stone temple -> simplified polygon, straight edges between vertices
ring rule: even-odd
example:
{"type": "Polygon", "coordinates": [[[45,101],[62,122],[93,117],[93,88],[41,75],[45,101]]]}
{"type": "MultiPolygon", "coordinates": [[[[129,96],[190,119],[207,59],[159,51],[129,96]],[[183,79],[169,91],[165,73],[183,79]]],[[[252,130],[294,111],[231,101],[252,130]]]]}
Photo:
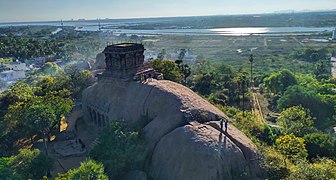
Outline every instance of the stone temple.
{"type": "Polygon", "coordinates": [[[143,44],[128,43],[116,44],[107,46],[103,52],[105,54],[106,60],[105,58],[106,68],[102,74],[98,75],[98,79],[107,78],[116,78],[124,80],[142,80],[150,78],[162,79],[162,74],[156,72],[150,67],[148,63],[144,63],[144,54],[143,56],[145,50],[143,44]]]}

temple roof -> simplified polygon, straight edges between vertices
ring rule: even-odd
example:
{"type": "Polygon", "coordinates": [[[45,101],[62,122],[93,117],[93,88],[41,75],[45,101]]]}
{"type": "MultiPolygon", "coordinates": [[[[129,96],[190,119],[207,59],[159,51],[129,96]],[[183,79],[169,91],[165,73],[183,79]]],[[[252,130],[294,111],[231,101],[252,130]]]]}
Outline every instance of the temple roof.
{"type": "Polygon", "coordinates": [[[143,51],[145,50],[143,45],[142,44],[132,43],[119,43],[121,44],[117,44],[109,45],[105,48],[103,52],[106,53],[120,53],[134,51],[143,51]]]}

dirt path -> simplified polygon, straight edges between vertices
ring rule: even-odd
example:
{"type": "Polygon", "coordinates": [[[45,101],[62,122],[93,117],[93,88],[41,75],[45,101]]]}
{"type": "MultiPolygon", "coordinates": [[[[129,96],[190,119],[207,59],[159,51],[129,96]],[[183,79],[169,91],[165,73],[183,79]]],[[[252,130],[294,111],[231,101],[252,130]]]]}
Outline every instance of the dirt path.
{"type": "Polygon", "coordinates": [[[334,57],[332,57],[331,60],[331,69],[332,77],[335,78],[336,78],[336,58],[334,57]]]}
{"type": "Polygon", "coordinates": [[[304,46],[306,45],[301,42],[295,37],[291,38],[298,43],[303,47],[306,47],[304,46]]]}
{"type": "Polygon", "coordinates": [[[258,118],[261,122],[261,123],[265,123],[264,117],[260,104],[258,99],[257,94],[256,92],[252,92],[252,104],[253,106],[252,111],[258,118]]]}

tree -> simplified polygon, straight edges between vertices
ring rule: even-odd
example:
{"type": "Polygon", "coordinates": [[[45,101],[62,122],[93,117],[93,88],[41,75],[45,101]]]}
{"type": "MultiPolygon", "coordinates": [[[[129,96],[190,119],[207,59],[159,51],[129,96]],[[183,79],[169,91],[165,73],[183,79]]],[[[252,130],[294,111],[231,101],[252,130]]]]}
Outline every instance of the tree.
{"type": "Polygon", "coordinates": [[[307,134],[310,133],[315,130],[314,129],[313,124],[314,124],[314,120],[309,114],[309,110],[307,110],[299,106],[293,106],[282,111],[279,117],[278,118],[277,124],[283,128],[285,134],[289,134],[293,133],[295,136],[302,137],[307,134]]]}
{"type": "Polygon", "coordinates": [[[314,133],[312,134],[308,134],[304,136],[304,138],[306,145],[308,154],[308,158],[311,159],[319,157],[329,157],[331,158],[336,156],[336,141],[331,135],[327,134],[318,133],[314,133]]]}
{"type": "Polygon", "coordinates": [[[101,163],[97,163],[96,161],[90,160],[86,160],[86,161],[81,163],[80,167],[76,169],[70,170],[67,173],[63,174],[58,174],[55,180],[107,180],[109,179],[107,175],[105,174],[103,164],[101,163]]]}
{"type": "Polygon", "coordinates": [[[50,92],[60,91],[65,89],[70,90],[72,89],[72,84],[68,82],[71,80],[65,76],[60,75],[58,76],[52,77],[48,76],[44,76],[40,77],[40,80],[36,83],[36,87],[35,94],[39,96],[43,96],[50,92]]]}
{"type": "Polygon", "coordinates": [[[312,116],[317,118],[317,120],[315,124],[315,126],[319,127],[323,127],[324,122],[329,122],[331,117],[334,115],[334,104],[327,101],[331,98],[329,97],[330,98],[322,99],[322,98],[319,94],[316,88],[312,87],[305,87],[297,85],[296,86],[292,86],[288,88],[278,101],[277,109],[281,111],[282,110],[289,107],[296,106],[300,106],[304,108],[309,110],[312,114],[312,116]]]}
{"type": "Polygon", "coordinates": [[[276,149],[278,150],[284,155],[288,158],[295,161],[300,160],[304,160],[307,156],[307,151],[305,147],[304,139],[299,137],[297,137],[292,134],[288,135],[280,136],[276,141],[275,146],[276,144],[276,149]]]}
{"type": "Polygon", "coordinates": [[[28,107],[24,109],[26,111],[21,113],[25,114],[23,116],[27,124],[26,125],[32,127],[29,129],[34,129],[36,135],[37,133],[43,140],[45,148],[45,152],[48,156],[48,153],[46,139],[47,138],[49,139],[48,135],[53,124],[57,123],[57,119],[54,110],[51,106],[50,104],[35,104],[33,105],[28,107]]]}
{"type": "Polygon", "coordinates": [[[4,96],[2,100],[3,102],[3,104],[5,104],[9,105],[14,104],[17,102],[25,102],[29,100],[34,94],[34,92],[33,88],[24,82],[23,81],[19,81],[14,83],[9,87],[9,89],[4,92],[4,96]]]}
{"type": "Polygon", "coordinates": [[[52,124],[50,124],[48,132],[48,140],[49,140],[51,132],[55,130],[58,132],[60,125],[61,119],[63,118],[70,113],[71,110],[74,105],[73,101],[70,97],[70,91],[66,89],[65,89],[58,91],[54,91],[48,92],[45,96],[39,97],[36,98],[34,103],[34,101],[30,102],[34,104],[39,104],[41,105],[46,104],[51,107],[55,116],[55,121],[52,121],[52,124]]]}
{"type": "Polygon", "coordinates": [[[262,152],[261,167],[262,167],[266,170],[267,176],[268,177],[264,179],[275,179],[273,180],[280,179],[284,179],[289,175],[290,171],[288,167],[288,166],[284,160],[286,157],[271,147],[269,146],[265,146],[261,148],[262,152]]]}
{"type": "Polygon", "coordinates": [[[100,143],[93,148],[90,154],[92,158],[103,163],[106,170],[111,178],[115,178],[117,179],[124,175],[128,170],[132,170],[134,168],[141,168],[144,160],[146,151],[144,143],[140,135],[137,131],[130,129],[124,121],[113,121],[109,126],[105,128],[99,138],[100,143]]]}
{"type": "Polygon", "coordinates": [[[314,72],[316,79],[320,80],[325,79],[329,79],[331,75],[331,73],[330,69],[331,69],[330,65],[328,65],[326,64],[330,62],[320,61],[317,63],[316,63],[315,67],[314,72]]]}
{"type": "Polygon", "coordinates": [[[42,74],[50,76],[54,76],[62,72],[63,71],[56,63],[52,62],[48,62],[46,63],[41,67],[40,72],[42,74]]]}
{"type": "Polygon", "coordinates": [[[163,74],[163,75],[166,80],[170,80],[175,82],[179,82],[181,81],[183,76],[180,71],[178,66],[172,61],[165,60],[161,60],[157,59],[158,60],[151,61],[150,63],[153,68],[157,71],[163,74]]]}
{"type": "Polygon", "coordinates": [[[303,162],[298,165],[293,169],[288,178],[288,179],[317,180],[336,179],[336,162],[332,160],[324,158],[322,158],[311,164],[306,162],[303,162]]]}
{"type": "Polygon", "coordinates": [[[322,60],[327,58],[328,50],[324,48],[316,49],[308,48],[306,49],[302,52],[297,55],[297,57],[306,61],[314,62],[315,61],[322,60]]]}
{"type": "Polygon", "coordinates": [[[184,79],[184,83],[187,84],[187,79],[191,74],[191,69],[189,65],[185,64],[180,64],[179,67],[180,71],[183,75],[184,79]]]}
{"type": "Polygon", "coordinates": [[[182,64],[184,58],[186,53],[186,49],[181,49],[178,55],[178,57],[176,61],[174,62],[179,65],[182,64]]]}
{"type": "Polygon", "coordinates": [[[57,131],[59,129],[61,118],[69,113],[73,106],[73,102],[71,98],[69,98],[70,92],[64,89],[65,90],[47,92],[44,96],[33,96],[29,101],[25,102],[18,102],[12,105],[10,105],[8,111],[5,116],[4,121],[4,131],[1,135],[1,139],[3,138],[5,139],[10,138],[10,141],[6,140],[6,146],[10,147],[18,140],[24,138],[30,138],[32,142],[34,135],[40,135],[37,137],[42,137],[44,141],[46,138],[50,138],[52,132],[57,131]]]}
{"type": "Polygon", "coordinates": [[[245,109],[245,95],[247,91],[248,84],[248,80],[246,74],[244,73],[239,73],[236,79],[237,84],[238,88],[238,100],[239,100],[238,104],[240,105],[240,95],[242,94],[243,98],[242,96],[243,108],[243,112],[245,109]]]}
{"type": "Polygon", "coordinates": [[[281,94],[289,87],[297,84],[297,81],[295,76],[288,70],[281,70],[281,71],[277,73],[273,73],[268,77],[264,79],[265,86],[270,92],[275,93],[279,93],[281,94]]]}
{"type": "Polygon", "coordinates": [[[5,177],[9,175],[9,177],[13,177],[13,179],[42,179],[44,175],[45,176],[48,175],[52,168],[52,163],[51,159],[46,156],[38,150],[21,149],[18,155],[9,157],[8,158],[2,157],[4,158],[0,158],[0,177],[3,177],[3,174],[7,174],[5,177]]]}
{"type": "Polygon", "coordinates": [[[212,92],[211,91],[215,85],[213,75],[210,73],[204,73],[206,74],[201,74],[195,75],[193,80],[194,84],[193,90],[194,88],[194,90],[202,95],[208,95],[212,92]]]}
{"type": "Polygon", "coordinates": [[[73,77],[71,80],[73,85],[73,87],[72,92],[74,97],[78,99],[80,99],[82,94],[83,90],[90,86],[94,83],[94,78],[91,72],[87,70],[82,70],[78,72],[73,77]]]}
{"type": "Polygon", "coordinates": [[[163,48],[159,54],[158,53],[157,59],[161,60],[165,60],[164,59],[166,55],[166,50],[164,49],[163,48]]]}
{"type": "Polygon", "coordinates": [[[310,55],[310,59],[313,61],[318,61],[319,59],[319,54],[317,53],[313,53],[310,55]]]}

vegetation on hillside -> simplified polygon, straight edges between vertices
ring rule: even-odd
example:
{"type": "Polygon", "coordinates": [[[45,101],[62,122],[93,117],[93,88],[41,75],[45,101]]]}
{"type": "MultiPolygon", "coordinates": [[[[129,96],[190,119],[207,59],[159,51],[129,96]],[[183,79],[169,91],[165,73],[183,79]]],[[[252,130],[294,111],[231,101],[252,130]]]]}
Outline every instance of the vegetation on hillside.
{"type": "Polygon", "coordinates": [[[114,121],[103,130],[99,138],[100,143],[91,151],[90,156],[91,157],[96,160],[103,163],[107,173],[109,177],[117,179],[122,178],[128,171],[143,168],[145,157],[146,150],[145,145],[140,133],[137,131],[130,129],[124,121],[114,121]]]}
{"type": "MultiPolygon", "coordinates": [[[[159,54],[159,58],[150,62],[154,69],[164,74],[165,79],[186,85],[215,105],[231,118],[234,125],[250,137],[260,150],[262,166],[266,171],[265,179],[336,179],[336,137],[332,130],[336,123],[336,79],[331,77],[329,55],[335,49],[331,47],[296,47],[290,50],[282,44],[280,50],[271,51],[269,46],[254,51],[253,74],[251,75],[247,58],[238,60],[236,49],[231,50],[206,48],[207,52],[191,65],[184,61],[186,49],[180,46],[196,46],[193,40],[198,41],[198,37],[180,36],[172,36],[168,41],[173,39],[181,43],[177,48],[181,50],[178,59],[163,60],[168,51],[162,50],[159,54]],[[265,99],[267,103],[262,107],[268,111],[260,115],[256,114],[253,102],[256,95],[265,99]],[[213,59],[207,57],[217,57],[213,59]]],[[[13,179],[39,179],[49,175],[52,163],[44,151],[26,149],[34,143],[41,141],[48,141],[59,132],[60,122],[70,112],[76,101],[80,101],[83,90],[94,82],[91,71],[79,69],[74,61],[80,59],[90,60],[102,45],[97,32],[87,33],[74,31],[70,28],[58,36],[46,38],[52,29],[41,30],[23,28],[23,31],[35,31],[30,34],[1,36],[0,57],[13,57],[23,61],[42,56],[54,59],[61,59],[70,65],[63,69],[53,62],[47,62],[41,68],[29,73],[26,80],[11,84],[8,89],[0,94],[0,177],[9,177],[13,179]]],[[[80,167],[60,175],[55,179],[99,179],[120,178],[130,170],[143,170],[145,165],[146,145],[140,132],[129,127],[122,121],[114,121],[100,134],[99,143],[90,154],[91,160],[84,161],[80,167]]],[[[238,37],[237,42],[242,38],[253,43],[261,41],[260,37],[252,38],[238,37]]],[[[213,43],[226,37],[207,38],[213,43]]],[[[276,37],[268,37],[271,41],[280,40],[276,37]]],[[[320,24],[313,18],[311,24],[320,24]]],[[[262,36],[262,42],[270,42],[262,36]]],[[[124,35],[117,38],[129,38],[124,35]]],[[[195,27],[201,25],[196,22],[195,27]]]]}

